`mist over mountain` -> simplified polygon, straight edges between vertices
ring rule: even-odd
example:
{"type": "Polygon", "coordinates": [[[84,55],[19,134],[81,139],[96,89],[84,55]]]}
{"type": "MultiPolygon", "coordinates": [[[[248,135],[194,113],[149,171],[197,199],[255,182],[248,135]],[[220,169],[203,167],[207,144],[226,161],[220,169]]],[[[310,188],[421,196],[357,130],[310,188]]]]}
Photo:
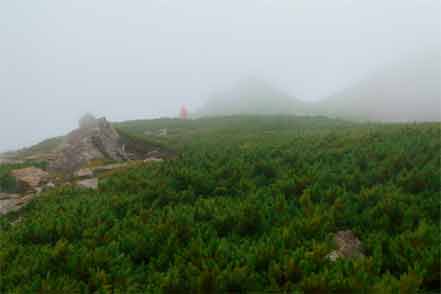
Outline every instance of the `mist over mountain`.
{"type": "Polygon", "coordinates": [[[264,80],[253,77],[248,77],[237,82],[228,90],[221,91],[212,95],[204,106],[198,111],[196,116],[214,116],[223,115],[246,114],[304,114],[308,109],[308,104],[280,90],[264,80]]]}
{"type": "Polygon", "coordinates": [[[197,114],[197,116],[209,116],[243,114],[303,114],[323,115],[354,120],[362,120],[392,122],[421,121],[441,121],[441,50],[431,50],[419,55],[415,55],[377,70],[353,85],[319,102],[307,102],[296,98],[261,79],[255,78],[249,78],[238,81],[232,88],[214,94],[197,114]]]}
{"type": "Polygon", "coordinates": [[[441,50],[435,50],[416,56],[412,57],[379,70],[352,86],[322,101],[315,106],[317,110],[327,115],[343,117],[354,119],[381,121],[439,121],[441,117],[441,50]]]}

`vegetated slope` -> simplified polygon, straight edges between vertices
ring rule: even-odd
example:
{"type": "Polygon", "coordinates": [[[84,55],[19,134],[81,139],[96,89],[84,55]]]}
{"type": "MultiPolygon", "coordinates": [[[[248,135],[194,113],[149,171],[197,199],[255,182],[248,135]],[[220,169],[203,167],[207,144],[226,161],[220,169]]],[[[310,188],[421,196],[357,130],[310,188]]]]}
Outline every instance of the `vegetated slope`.
{"type": "Polygon", "coordinates": [[[153,145],[157,144],[166,148],[170,148],[173,150],[181,150],[189,145],[193,145],[200,141],[207,143],[206,138],[221,137],[225,135],[230,139],[234,139],[242,140],[250,136],[254,136],[260,133],[268,135],[276,133],[280,135],[284,133],[292,134],[294,130],[300,132],[315,130],[319,131],[331,125],[334,127],[349,127],[355,125],[347,121],[336,119],[331,119],[321,116],[311,116],[307,117],[288,115],[264,115],[266,116],[248,114],[250,115],[235,115],[211,117],[205,117],[197,119],[186,120],[165,118],[161,119],[128,121],[114,124],[120,133],[130,134],[153,145]],[[167,129],[167,136],[150,135],[161,129],[167,129]]]}
{"type": "MultiPolygon", "coordinates": [[[[235,117],[236,123],[197,135],[197,131],[184,140],[182,152],[176,160],[135,168],[112,176],[100,185],[100,192],[65,188],[44,195],[25,208],[22,222],[11,226],[4,218],[0,222],[0,292],[55,292],[60,293],[110,291],[129,293],[196,293],[262,291],[302,291],[308,293],[359,293],[366,290],[376,293],[415,293],[419,290],[439,290],[440,276],[440,181],[439,140],[440,126],[436,124],[353,125],[327,119],[327,126],[318,120],[295,118],[290,124],[288,118],[261,117],[258,127],[247,117],[235,117]],[[332,237],[337,230],[351,229],[363,241],[366,258],[331,262],[324,257],[334,248],[332,237]]],[[[205,129],[207,120],[187,122],[197,129],[205,129]]],[[[138,129],[147,122],[137,122],[138,129]]]]}
{"type": "Polygon", "coordinates": [[[441,50],[425,54],[389,67],[375,73],[355,85],[332,96],[318,105],[318,110],[327,115],[362,120],[391,121],[441,121],[441,50]]]}
{"type": "Polygon", "coordinates": [[[230,89],[220,93],[214,94],[196,115],[197,117],[206,116],[219,116],[239,114],[304,114],[308,109],[307,104],[277,89],[266,82],[255,78],[249,78],[240,81],[230,89]]]}

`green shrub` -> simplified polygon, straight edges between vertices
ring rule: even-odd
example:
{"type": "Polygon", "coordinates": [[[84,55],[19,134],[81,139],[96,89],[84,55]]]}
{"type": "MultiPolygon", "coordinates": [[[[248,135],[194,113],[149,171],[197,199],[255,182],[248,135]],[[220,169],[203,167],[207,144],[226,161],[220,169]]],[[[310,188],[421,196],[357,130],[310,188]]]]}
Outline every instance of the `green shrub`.
{"type": "MultiPolygon", "coordinates": [[[[234,117],[183,121],[177,120],[139,121],[117,124],[129,140],[142,135],[146,129],[169,128],[168,138],[157,138],[161,143],[181,152],[176,159],[153,165],[138,165],[111,175],[100,183],[99,192],[67,187],[48,191],[23,210],[21,222],[11,225],[8,218],[0,218],[0,293],[271,293],[397,293],[440,292],[440,185],[441,171],[439,157],[439,124],[361,124],[357,125],[321,118],[232,116],[234,117]],[[334,249],[333,235],[336,231],[351,229],[363,243],[364,258],[331,262],[325,256],[334,249]]],[[[8,187],[10,179],[4,176],[13,166],[0,167],[0,187],[8,187]]]]}

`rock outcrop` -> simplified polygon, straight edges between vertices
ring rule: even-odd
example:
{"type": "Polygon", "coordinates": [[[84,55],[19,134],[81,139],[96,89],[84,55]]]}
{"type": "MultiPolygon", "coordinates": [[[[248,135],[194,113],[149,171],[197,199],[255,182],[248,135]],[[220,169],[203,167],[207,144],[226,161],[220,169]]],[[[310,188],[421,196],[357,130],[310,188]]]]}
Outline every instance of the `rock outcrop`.
{"type": "Polygon", "coordinates": [[[50,168],[54,170],[71,173],[77,170],[92,160],[101,159],[109,159],[117,161],[121,161],[127,159],[123,146],[120,141],[120,136],[107,120],[104,118],[95,119],[92,115],[86,115],[79,121],[79,128],[68,134],[57,152],[56,158],[50,164],[50,168]]]}
{"type": "Polygon", "coordinates": [[[333,251],[327,255],[328,259],[335,262],[336,260],[341,258],[346,259],[358,258],[364,256],[362,248],[362,243],[355,235],[350,229],[345,231],[340,231],[336,233],[334,239],[337,249],[338,250],[333,251]]]}
{"type": "Polygon", "coordinates": [[[78,123],[79,129],[83,129],[91,127],[95,127],[96,122],[96,118],[92,115],[89,112],[82,117],[80,119],[78,123]]]}

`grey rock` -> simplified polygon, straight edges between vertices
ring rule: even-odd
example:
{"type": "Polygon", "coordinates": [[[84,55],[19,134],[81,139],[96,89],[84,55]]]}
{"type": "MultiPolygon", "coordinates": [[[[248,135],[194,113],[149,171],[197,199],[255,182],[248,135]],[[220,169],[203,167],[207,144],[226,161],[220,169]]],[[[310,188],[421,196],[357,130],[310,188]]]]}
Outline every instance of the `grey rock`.
{"type": "Polygon", "coordinates": [[[338,259],[342,258],[345,259],[350,259],[364,257],[364,255],[361,242],[350,229],[345,231],[340,231],[336,233],[334,239],[337,249],[328,254],[327,257],[330,260],[334,262],[338,259]]]}

